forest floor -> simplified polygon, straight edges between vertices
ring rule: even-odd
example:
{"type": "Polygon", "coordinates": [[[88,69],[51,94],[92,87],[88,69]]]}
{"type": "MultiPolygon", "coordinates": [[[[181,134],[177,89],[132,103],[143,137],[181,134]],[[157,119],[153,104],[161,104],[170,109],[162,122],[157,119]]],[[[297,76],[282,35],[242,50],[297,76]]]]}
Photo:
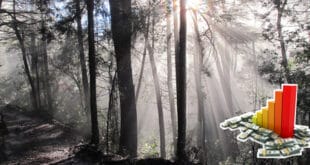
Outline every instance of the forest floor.
{"type": "MultiPolygon", "coordinates": [[[[38,114],[29,113],[25,113],[15,108],[9,108],[7,107],[2,110],[4,116],[4,120],[9,132],[9,134],[5,136],[3,142],[0,134],[0,165],[39,165],[43,164],[56,165],[72,165],[70,164],[78,165],[91,164],[114,165],[170,165],[179,164],[181,163],[175,163],[169,160],[159,158],[141,159],[131,159],[123,158],[118,155],[104,155],[99,151],[94,151],[86,145],[82,145],[83,137],[78,131],[66,127],[60,123],[53,120],[51,121],[40,118],[38,114]]],[[[193,164],[194,163],[183,163],[180,164],[193,164]]]]}
{"type": "Polygon", "coordinates": [[[48,122],[48,121],[35,116],[29,116],[23,113],[16,110],[9,110],[7,109],[3,112],[4,116],[4,120],[7,126],[9,133],[8,135],[4,137],[4,147],[1,143],[0,147],[1,153],[6,155],[7,160],[2,163],[0,159],[0,164],[15,164],[24,165],[47,164],[52,164],[67,158],[69,158],[72,147],[77,145],[82,138],[82,137],[60,125],[53,122],[48,122]]]}

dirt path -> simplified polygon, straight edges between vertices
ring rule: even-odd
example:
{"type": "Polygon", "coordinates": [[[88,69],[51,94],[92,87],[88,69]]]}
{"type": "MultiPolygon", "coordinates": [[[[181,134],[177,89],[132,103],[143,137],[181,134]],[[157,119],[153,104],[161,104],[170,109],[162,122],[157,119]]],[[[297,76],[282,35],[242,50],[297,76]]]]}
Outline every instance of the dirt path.
{"type": "Polygon", "coordinates": [[[78,137],[68,130],[59,125],[51,123],[35,117],[30,117],[23,114],[17,111],[9,110],[4,110],[4,119],[6,124],[9,131],[9,135],[5,137],[5,147],[0,148],[7,156],[8,160],[2,163],[0,159],[0,164],[10,164],[14,165],[15,164],[24,165],[49,164],[64,159],[68,158],[70,150],[73,146],[77,145],[81,137],[78,137]]]}

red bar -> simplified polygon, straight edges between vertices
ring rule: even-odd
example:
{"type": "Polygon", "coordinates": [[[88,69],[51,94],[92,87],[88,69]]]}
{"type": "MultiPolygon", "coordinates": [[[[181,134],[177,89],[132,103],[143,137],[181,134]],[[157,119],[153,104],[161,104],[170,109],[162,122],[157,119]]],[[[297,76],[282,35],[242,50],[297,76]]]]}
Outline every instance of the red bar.
{"type": "Polygon", "coordinates": [[[286,138],[293,137],[294,131],[295,117],[296,105],[297,89],[297,85],[295,84],[283,84],[282,87],[283,91],[282,102],[282,110],[281,135],[282,138],[286,138]]]}

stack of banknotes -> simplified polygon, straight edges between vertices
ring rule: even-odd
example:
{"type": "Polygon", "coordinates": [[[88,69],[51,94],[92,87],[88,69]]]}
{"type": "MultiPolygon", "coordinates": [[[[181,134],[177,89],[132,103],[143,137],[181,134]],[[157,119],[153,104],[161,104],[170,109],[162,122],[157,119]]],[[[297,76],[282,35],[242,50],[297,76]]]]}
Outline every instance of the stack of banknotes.
{"type": "Polygon", "coordinates": [[[220,127],[225,130],[228,129],[232,131],[236,130],[240,130],[240,134],[237,137],[238,140],[242,142],[249,140],[253,141],[262,145],[263,148],[258,149],[257,158],[284,158],[301,155],[304,148],[310,148],[310,131],[308,126],[299,125],[295,125],[294,130],[294,138],[282,138],[271,130],[260,127],[252,123],[252,120],[251,120],[253,113],[247,113],[242,115],[228,119],[221,123],[220,122],[220,127]]]}

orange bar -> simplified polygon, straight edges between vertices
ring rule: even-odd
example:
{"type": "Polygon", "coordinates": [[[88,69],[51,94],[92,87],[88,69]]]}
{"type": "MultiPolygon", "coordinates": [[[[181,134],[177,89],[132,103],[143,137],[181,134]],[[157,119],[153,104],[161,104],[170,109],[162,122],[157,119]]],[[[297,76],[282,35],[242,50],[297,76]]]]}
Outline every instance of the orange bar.
{"type": "Polygon", "coordinates": [[[257,125],[261,127],[263,126],[263,115],[261,110],[259,111],[257,111],[257,125]]]}
{"type": "Polygon", "coordinates": [[[262,108],[263,118],[263,127],[268,129],[268,107],[264,107],[262,108]]]}
{"type": "Polygon", "coordinates": [[[268,129],[273,130],[274,130],[274,127],[275,123],[274,125],[275,116],[274,109],[275,101],[273,100],[269,100],[268,103],[268,129]]]}
{"type": "Polygon", "coordinates": [[[279,136],[281,133],[281,123],[282,119],[281,121],[282,115],[282,97],[283,91],[281,90],[275,90],[275,100],[274,111],[275,109],[274,114],[275,114],[274,127],[275,125],[274,129],[275,133],[277,133],[279,136]]]}

